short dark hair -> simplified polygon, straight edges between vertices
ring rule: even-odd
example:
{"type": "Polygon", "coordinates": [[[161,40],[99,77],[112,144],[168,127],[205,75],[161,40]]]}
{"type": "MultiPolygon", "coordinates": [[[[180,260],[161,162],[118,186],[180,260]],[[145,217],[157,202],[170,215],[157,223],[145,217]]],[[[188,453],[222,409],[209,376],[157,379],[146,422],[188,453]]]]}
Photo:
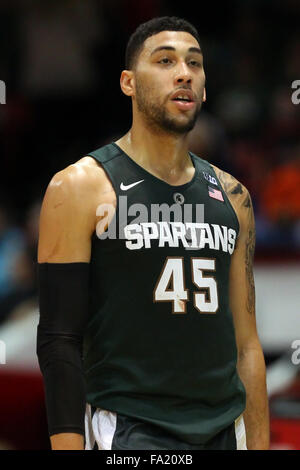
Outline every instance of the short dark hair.
{"type": "Polygon", "coordinates": [[[200,39],[196,28],[190,23],[187,20],[173,16],[163,16],[154,18],[138,26],[136,30],[131,35],[127,44],[125,56],[125,66],[127,70],[132,69],[135,65],[138,56],[146,39],[151,36],[159,33],[163,31],[181,31],[190,33],[197,40],[200,46],[200,39]]]}

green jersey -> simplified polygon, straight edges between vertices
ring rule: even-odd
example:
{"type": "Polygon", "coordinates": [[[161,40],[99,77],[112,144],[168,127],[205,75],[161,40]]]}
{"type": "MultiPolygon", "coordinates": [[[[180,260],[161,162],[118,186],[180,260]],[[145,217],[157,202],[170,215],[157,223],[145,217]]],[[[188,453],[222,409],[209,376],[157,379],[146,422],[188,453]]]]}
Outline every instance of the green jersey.
{"type": "MultiPolygon", "coordinates": [[[[237,351],[232,316],[229,303],[229,268],[239,230],[238,219],[211,165],[190,152],[195,171],[192,181],[179,186],[173,186],[152,175],[136,163],[115,144],[111,143],[89,154],[101,164],[112,183],[117,199],[114,216],[105,232],[96,229],[92,239],[90,270],[90,319],[84,336],[84,366],[87,384],[87,402],[93,406],[108,410],[155,425],[188,443],[203,444],[235,421],[245,408],[245,391],[237,372],[237,351]]],[[[105,214],[104,207],[98,207],[97,215],[105,214]]]]}

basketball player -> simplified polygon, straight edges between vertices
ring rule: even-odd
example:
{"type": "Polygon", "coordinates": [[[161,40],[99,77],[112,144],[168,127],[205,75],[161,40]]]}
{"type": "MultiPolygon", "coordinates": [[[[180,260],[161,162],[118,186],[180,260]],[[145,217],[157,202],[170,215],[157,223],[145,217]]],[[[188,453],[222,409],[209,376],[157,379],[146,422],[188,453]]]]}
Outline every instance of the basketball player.
{"type": "MultiPolygon", "coordinates": [[[[131,98],[133,118],[131,129],[119,140],[96,150],[56,174],[48,186],[41,211],[38,256],[40,299],[40,321],[38,329],[37,351],[44,378],[51,449],[269,449],[268,409],[263,352],[256,332],[255,299],[252,264],[255,241],[255,228],[251,200],[246,188],[233,177],[188,151],[188,133],[193,127],[205,95],[205,76],[198,32],[189,22],[173,17],[160,17],[143,24],[131,35],[126,52],[126,70],[122,71],[120,83],[123,93],[131,98]]],[[[100,104],[99,119],[105,119],[105,111],[100,104]]]]}

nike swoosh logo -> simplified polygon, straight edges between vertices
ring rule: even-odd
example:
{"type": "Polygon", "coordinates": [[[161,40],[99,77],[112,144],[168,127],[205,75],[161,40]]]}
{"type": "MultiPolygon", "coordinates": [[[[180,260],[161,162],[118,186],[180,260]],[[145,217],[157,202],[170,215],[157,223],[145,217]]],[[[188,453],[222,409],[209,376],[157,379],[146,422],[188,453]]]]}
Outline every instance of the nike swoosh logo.
{"type": "Polygon", "coordinates": [[[138,184],[139,184],[145,180],[140,180],[140,181],[133,183],[129,185],[124,185],[122,181],[122,184],[121,182],[120,189],[125,191],[137,185],[138,184]]]}

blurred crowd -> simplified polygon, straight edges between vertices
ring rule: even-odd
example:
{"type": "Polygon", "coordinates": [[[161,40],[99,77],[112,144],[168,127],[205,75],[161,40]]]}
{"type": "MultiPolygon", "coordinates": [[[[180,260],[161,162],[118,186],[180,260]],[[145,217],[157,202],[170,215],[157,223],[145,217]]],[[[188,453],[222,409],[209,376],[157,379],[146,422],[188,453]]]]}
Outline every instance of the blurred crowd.
{"type": "Polygon", "coordinates": [[[0,153],[1,157],[0,194],[0,323],[4,321],[17,304],[36,295],[35,269],[40,205],[48,182],[55,173],[83,156],[90,151],[115,139],[128,130],[131,121],[130,100],[122,95],[119,86],[120,73],[124,65],[125,47],[130,34],[138,24],[155,16],[174,15],[186,18],[198,28],[202,44],[207,82],[207,101],[190,136],[190,149],[200,156],[234,175],[250,190],[255,211],[257,232],[257,253],[297,256],[300,250],[300,107],[292,102],[292,82],[300,78],[300,58],[299,1],[233,0],[201,7],[187,6],[176,0],[42,0],[0,0],[0,80],[6,81],[7,103],[0,106],[0,153]]]}

